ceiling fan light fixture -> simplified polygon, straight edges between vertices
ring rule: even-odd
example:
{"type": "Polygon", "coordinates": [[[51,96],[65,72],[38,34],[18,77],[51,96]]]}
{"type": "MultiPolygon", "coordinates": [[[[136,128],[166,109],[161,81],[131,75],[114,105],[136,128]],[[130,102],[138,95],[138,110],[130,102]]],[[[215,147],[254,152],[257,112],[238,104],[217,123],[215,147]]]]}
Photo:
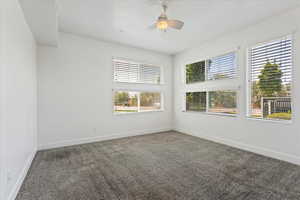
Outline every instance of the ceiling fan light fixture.
{"type": "Polygon", "coordinates": [[[166,30],[168,27],[168,22],[165,20],[159,20],[156,25],[156,27],[160,30],[166,30]]]}

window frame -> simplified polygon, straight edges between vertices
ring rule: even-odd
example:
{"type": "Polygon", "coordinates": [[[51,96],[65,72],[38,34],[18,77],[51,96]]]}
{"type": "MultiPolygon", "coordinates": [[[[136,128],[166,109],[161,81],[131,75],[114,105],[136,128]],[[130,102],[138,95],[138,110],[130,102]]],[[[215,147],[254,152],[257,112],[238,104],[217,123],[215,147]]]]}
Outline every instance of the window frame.
{"type": "Polygon", "coordinates": [[[197,59],[196,61],[192,61],[184,64],[184,71],[183,69],[184,77],[183,75],[184,81],[183,79],[184,84],[188,86],[189,85],[198,84],[215,81],[220,81],[233,80],[239,78],[239,52],[240,48],[239,47],[232,50],[226,51],[226,53],[222,53],[214,56],[208,56],[202,59],[197,59]],[[218,79],[208,79],[208,72],[209,60],[210,60],[217,57],[224,56],[231,53],[234,53],[236,57],[235,62],[235,68],[236,72],[234,77],[229,77],[218,79]],[[204,81],[200,81],[189,83],[187,83],[186,76],[186,66],[190,64],[198,63],[199,62],[205,62],[205,79],[204,81]]]}
{"type": "Polygon", "coordinates": [[[225,116],[232,117],[238,117],[240,113],[239,106],[238,107],[239,99],[239,88],[222,88],[220,89],[213,89],[209,90],[209,89],[202,90],[188,91],[190,90],[185,91],[183,96],[184,100],[184,107],[183,112],[190,113],[195,113],[209,115],[225,116]],[[228,91],[230,90],[236,92],[236,107],[237,113],[235,114],[224,113],[214,112],[209,112],[209,92],[218,91],[228,91]],[[194,92],[205,92],[206,94],[206,111],[191,111],[186,109],[186,93],[192,93],[194,92]]]}
{"type": "Polygon", "coordinates": [[[155,86],[164,85],[164,71],[162,66],[158,64],[150,64],[149,62],[137,61],[133,59],[130,59],[118,57],[112,57],[111,61],[112,65],[112,79],[113,83],[118,84],[130,84],[147,85],[153,85],[155,86]],[[120,81],[115,80],[115,76],[116,68],[114,60],[118,60],[130,63],[134,63],[139,65],[144,65],[151,66],[159,68],[160,75],[160,79],[159,83],[149,83],[138,81],[138,82],[120,81]]]}
{"type": "Polygon", "coordinates": [[[247,47],[245,52],[246,56],[246,81],[246,117],[248,120],[274,123],[287,124],[293,124],[295,106],[294,108],[294,81],[295,73],[294,75],[295,53],[295,33],[289,33],[276,37],[274,37],[271,39],[258,42],[252,44],[247,47]],[[290,120],[278,119],[271,118],[257,117],[252,117],[251,115],[252,109],[251,105],[252,101],[252,82],[251,84],[252,79],[251,74],[252,68],[250,59],[251,57],[251,51],[254,47],[258,46],[262,46],[269,43],[284,39],[285,38],[290,38],[292,43],[292,50],[291,54],[292,58],[291,60],[292,64],[291,71],[291,80],[292,78],[291,85],[291,107],[292,111],[290,120]]]}
{"type": "Polygon", "coordinates": [[[112,111],[113,115],[129,115],[134,114],[149,113],[158,112],[162,112],[165,110],[164,107],[164,94],[162,91],[158,90],[149,90],[141,89],[143,90],[135,89],[128,89],[120,88],[116,88],[112,90],[112,111]],[[114,105],[115,107],[115,92],[134,92],[138,93],[138,111],[136,112],[115,112],[114,105]],[[160,109],[154,110],[140,110],[140,93],[144,93],[142,92],[153,93],[159,93],[160,95],[160,109]]]}

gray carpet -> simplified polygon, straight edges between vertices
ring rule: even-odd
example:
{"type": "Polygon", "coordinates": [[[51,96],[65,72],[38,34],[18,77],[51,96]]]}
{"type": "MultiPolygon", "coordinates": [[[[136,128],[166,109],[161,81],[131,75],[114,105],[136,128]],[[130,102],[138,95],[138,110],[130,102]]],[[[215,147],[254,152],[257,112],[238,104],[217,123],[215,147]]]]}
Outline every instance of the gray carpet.
{"type": "Polygon", "coordinates": [[[283,200],[300,200],[300,167],[295,165],[265,157],[175,132],[162,133],[128,138],[56,149],[38,152],[25,181],[16,200],[147,200],[283,200]]]}

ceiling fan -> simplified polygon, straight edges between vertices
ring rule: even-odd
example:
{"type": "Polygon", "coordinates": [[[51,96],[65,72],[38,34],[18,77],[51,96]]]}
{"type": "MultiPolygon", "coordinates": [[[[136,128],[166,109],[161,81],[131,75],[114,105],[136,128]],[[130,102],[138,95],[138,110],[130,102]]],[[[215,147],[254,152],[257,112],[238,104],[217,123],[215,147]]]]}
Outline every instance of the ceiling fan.
{"type": "Polygon", "coordinates": [[[162,1],[161,6],[162,4],[162,12],[160,16],[158,18],[155,24],[154,24],[149,28],[155,29],[155,28],[162,31],[165,31],[165,33],[168,28],[178,29],[177,30],[183,29],[182,28],[185,23],[179,20],[172,19],[168,19],[167,14],[166,16],[167,7],[168,9],[166,1],[162,1]]]}

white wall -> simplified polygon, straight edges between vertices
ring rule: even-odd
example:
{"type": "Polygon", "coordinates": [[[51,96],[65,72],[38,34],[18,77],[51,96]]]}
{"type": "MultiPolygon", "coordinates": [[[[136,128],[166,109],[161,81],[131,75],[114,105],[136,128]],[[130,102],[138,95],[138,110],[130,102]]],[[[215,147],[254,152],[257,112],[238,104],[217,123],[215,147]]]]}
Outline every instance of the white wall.
{"type": "Polygon", "coordinates": [[[3,46],[4,47],[3,43],[4,41],[3,36],[4,30],[3,32],[4,26],[4,0],[0,0],[0,199],[4,199],[4,187],[5,181],[4,183],[5,178],[4,161],[4,131],[3,122],[4,116],[2,111],[4,107],[3,102],[3,96],[4,82],[3,77],[4,72],[3,61],[4,55],[3,57],[4,50],[3,46]]]}
{"type": "Polygon", "coordinates": [[[175,56],[174,63],[174,128],[179,131],[238,147],[300,164],[300,108],[299,104],[300,100],[300,34],[298,30],[300,23],[300,9],[295,9],[279,16],[275,16],[265,21],[235,33],[229,34],[196,48],[190,49],[175,56]],[[251,120],[246,118],[246,51],[248,47],[260,42],[271,40],[294,32],[295,51],[293,100],[294,104],[293,111],[293,120],[292,124],[275,123],[263,121],[251,120]],[[225,87],[236,84],[240,86],[239,93],[239,114],[237,118],[203,114],[197,113],[182,112],[183,96],[185,90],[197,87],[212,88],[225,87]],[[224,53],[240,47],[239,53],[239,76],[241,77],[234,81],[222,81],[210,82],[199,85],[185,86],[183,79],[183,69],[186,64],[219,55],[224,53]]]}
{"type": "MultiPolygon", "coordinates": [[[[171,111],[172,107],[172,60],[170,56],[135,48],[109,43],[65,33],[60,33],[58,47],[38,46],[38,79],[39,121],[38,125],[39,129],[38,142],[40,149],[69,145],[131,135],[161,131],[170,130],[172,121],[171,111]],[[165,111],[161,112],[141,113],[118,115],[113,115],[112,90],[115,86],[121,88],[121,84],[113,84],[112,77],[113,72],[112,63],[112,57],[119,57],[153,64],[157,64],[163,67],[165,83],[161,88],[164,93],[164,105],[165,111]]],[[[129,84],[127,88],[141,89],[142,85],[135,87],[134,84],[129,84]]],[[[156,90],[160,88],[157,86],[147,86],[147,89],[156,90]]]]}
{"type": "Polygon", "coordinates": [[[36,150],[36,116],[37,112],[36,105],[36,52],[35,41],[24,19],[23,13],[17,0],[5,0],[1,2],[1,31],[1,39],[0,48],[2,53],[0,61],[1,63],[1,89],[0,87],[1,97],[0,101],[1,103],[1,149],[2,153],[1,160],[1,170],[3,173],[1,184],[2,199],[14,199],[15,196],[31,162],[36,150]]]}

